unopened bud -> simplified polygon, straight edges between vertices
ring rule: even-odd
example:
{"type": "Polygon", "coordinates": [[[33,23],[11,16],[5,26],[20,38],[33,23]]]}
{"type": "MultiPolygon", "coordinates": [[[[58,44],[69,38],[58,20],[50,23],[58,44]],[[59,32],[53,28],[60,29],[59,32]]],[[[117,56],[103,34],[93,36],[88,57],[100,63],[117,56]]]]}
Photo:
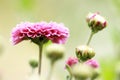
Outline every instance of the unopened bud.
{"type": "Polygon", "coordinates": [[[34,68],[38,67],[38,61],[34,60],[30,60],[29,62],[30,66],[34,69],[34,68]]]}
{"type": "Polygon", "coordinates": [[[85,61],[89,59],[90,59],[95,56],[95,53],[93,49],[85,45],[81,45],[83,46],[78,46],[76,49],[76,56],[77,56],[79,60],[85,61]]]}
{"type": "Polygon", "coordinates": [[[91,77],[92,75],[92,71],[93,69],[89,66],[85,64],[75,64],[77,65],[73,66],[72,71],[73,76],[77,79],[80,80],[85,80],[91,77]]]}
{"type": "Polygon", "coordinates": [[[86,22],[87,21],[88,22],[88,26],[91,28],[92,32],[96,33],[97,32],[103,29],[107,26],[107,22],[104,17],[100,16],[99,13],[89,13],[87,16],[86,22]]]}
{"type": "Polygon", "coordinates": [[[59,44],[49,44],[51,45],[47,46],[46,50],[46,54],[49,59],[53,61],[55,61],[62,58],[65,52],[65,50],[63,46],[59,44]]]}
{"type": "Polygon", "coordinates": [[[100,74],[100,70],[98,69],[99,65],[97,61],[92,59],[88,60],[84,63],[87,65],[93,68],[93,71],[91,79],[93,80],[97,78],[100,74]]]}

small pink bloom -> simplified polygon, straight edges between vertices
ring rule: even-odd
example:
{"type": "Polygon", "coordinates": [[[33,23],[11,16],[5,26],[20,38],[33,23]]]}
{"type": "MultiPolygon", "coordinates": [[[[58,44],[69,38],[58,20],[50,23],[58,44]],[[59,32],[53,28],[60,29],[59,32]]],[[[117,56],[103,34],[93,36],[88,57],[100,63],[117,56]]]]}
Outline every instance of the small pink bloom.
{"type": "Polygon", "coordinates": [[[98,62],[94,60],[91,59],[87,61],[86,60],[85,64],[89,65],[94,68],[98,68],[99,66],[98,62]]]}
{"type": "Polygon", "coordinates": [[[13,44],[15,45],[19,43],[24,40],[26,40],[37,39],[35,38],[40,39],[45,38],[52,41],[53,43],[64,44],[69,36],[69,29],[65,27],[62,23],[59,24],[55,22],[48,22],[50,23],[44,22],[32,23],[28,22],[24,22],[19,24],[12,30],[12,35],[11,39],[13,44]]]}
{"type": "Polygon", "coordinates": [[[69,65],[70,67],[78,63],[78,59],[74,57],[69,57],[67,61],[66,60],[66,65],[69,65]]]}

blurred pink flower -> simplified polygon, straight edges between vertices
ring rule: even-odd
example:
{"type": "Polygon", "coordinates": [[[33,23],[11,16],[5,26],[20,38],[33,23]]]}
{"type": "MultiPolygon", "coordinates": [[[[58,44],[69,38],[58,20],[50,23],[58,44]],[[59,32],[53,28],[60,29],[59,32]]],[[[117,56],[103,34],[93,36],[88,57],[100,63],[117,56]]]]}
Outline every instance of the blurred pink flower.
{"type": "Polygon", "coordinates": [[[13,44],[15,45],[19,43],[24,40],[26,40],[33,39],[33,40],[37,38],[41,39],[42,38],[47,38],[45,39],[50,40],[54,43],[57,43],[64,44],[69,36],[69,29],[64,26],[65,25],[61,23],[59,24],[55,22],[48,22],[50,23],[44,22],[32,23],[28,22],[24,22],[19,24],[12,30],[12,35],[11,39],[13,44]]]}
{"type": "Polygon", "coordinates": [[[66,60],[66,65],[69,65],[70,67],[78,63],[78,59],[74,57],[69,57],[67,61],[66,60]]]}
{"type": "Polygon", "coordinates": [[[91,59],[87,61],[86,60],[85,64],[89,65],[94,68],[98,68],[99,66],[98,62],[94,60],[91,59]]]}

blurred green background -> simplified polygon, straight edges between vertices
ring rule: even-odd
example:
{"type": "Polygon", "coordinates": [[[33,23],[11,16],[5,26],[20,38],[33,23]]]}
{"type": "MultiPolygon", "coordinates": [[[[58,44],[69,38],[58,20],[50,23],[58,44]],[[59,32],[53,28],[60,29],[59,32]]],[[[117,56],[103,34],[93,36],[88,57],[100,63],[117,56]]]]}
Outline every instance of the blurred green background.
{"type": "MultiPolygon", "coordinates": [[[[34,22],[45,21],[49,22],[50,21],[55,21],[59,23],[62,22],[70,29],[70,37],[65,45],[66,49],[66,53],[64,59],[59,61],[55,66],[54,72],[53,75],[53,80],[61,80],[61,79],[65,80],[66,75],[69,74],[65,71],[64,67],[66,59],[71,56],[75,56],[75,47],[79,45],[82,45],[86,43],[89,35],[90,33],[90,29],[89,29],[85,20],[86,19],[86,15],[90,12],[98,12],[107,19],[108,25],[106,29],[95,34],[90,45],[93,47],[97,54],[96,53],[95,59],[99,61],[100,63],[100,67],[102,74],[101,76],[103,80],[115,80],[116,78],[116,67],[117,65],[120,61],[120,31],[120,25],[119,27],[120,21],[120,0],[0,0],[0,46],[2,49],[2,51],[0,55],[0,73],[3,79],[1,80],[25,80],[25,78],[29,73],[31,69],[30,68],[28,64],[29,59],[32,58],[38,58],[38,47],[32,43],[28,41],[24,41],[17,45],[13,46],[10,41],[11,31],[18,23],[26,21],[34,22]]],[[[48,58],[47,60],[44,54],[43,56],[43,64],[42,75],[44,78],[47,74],[49,70],[49,63],[48,58]]]]}

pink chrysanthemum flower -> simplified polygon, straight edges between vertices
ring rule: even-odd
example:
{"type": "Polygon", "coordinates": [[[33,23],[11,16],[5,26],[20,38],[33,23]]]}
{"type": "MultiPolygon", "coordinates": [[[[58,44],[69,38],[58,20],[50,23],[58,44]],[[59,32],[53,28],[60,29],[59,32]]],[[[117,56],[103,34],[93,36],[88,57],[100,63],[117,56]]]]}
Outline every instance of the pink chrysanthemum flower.
{"type": "Polygon", "coordinates": [[[85,64],[89,65],[94,68],[98,68],[99,66],[98,62],[94,60],[91,59],[87,61],[86,60],[85,64]]]}
{"type": "Polygon", "coordinates": [[[70,66],[70,67],[78,63],[78,59],[74,57],[69,57],[67,61],[66,60],[66,65],[70,66]]]}
{"type": "Polygon", "coordinates": [[[24,22],[19,24],[12,30],[12,35],[11,39],[13,44],[15,45],[19,43],[24,40],[31,40],[33,42],[38,44],[38,42],[39,44],[41,40],[42,41],[44,42],[50,40],[54,43],[57,43],[64,44],[69,36],[69,32],[68,28],[67,28],[61,23],[59,24],[55,22],[48,22],[50,23],[44,22],[32,23],[28,22],[24,22]]]}

